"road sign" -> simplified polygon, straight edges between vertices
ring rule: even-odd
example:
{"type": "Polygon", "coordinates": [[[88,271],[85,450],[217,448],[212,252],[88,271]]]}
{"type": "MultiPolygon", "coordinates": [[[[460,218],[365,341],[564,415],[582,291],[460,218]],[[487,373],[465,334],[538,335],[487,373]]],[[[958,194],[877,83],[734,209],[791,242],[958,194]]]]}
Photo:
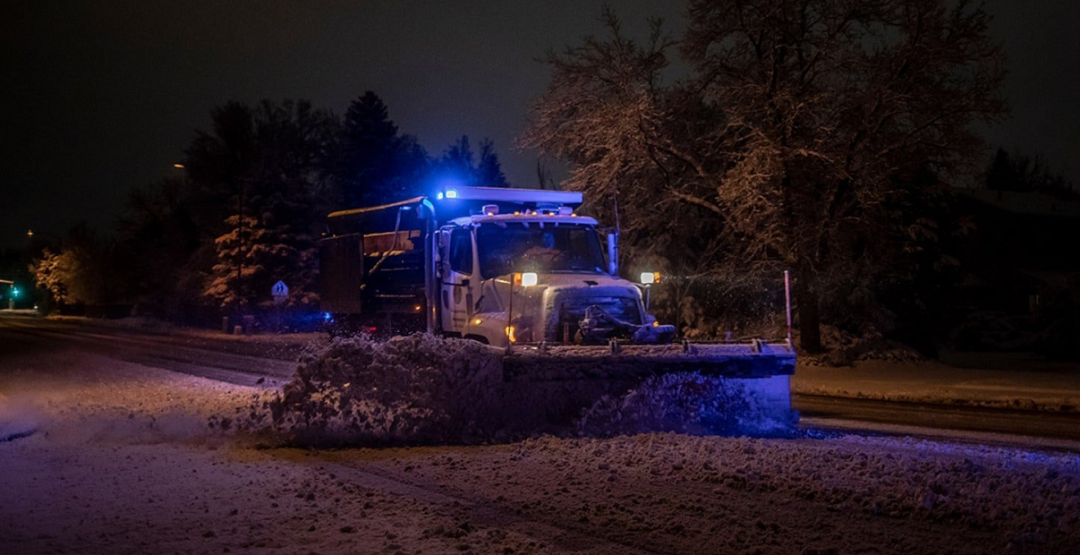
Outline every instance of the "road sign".
{"type": "Polygon", "coordinates": [[[289,290],[288,286],[284,282],[280,280],[274,284],[271,291],[275,304],[280,304],[284,302],[288,296],[289,290]]]}

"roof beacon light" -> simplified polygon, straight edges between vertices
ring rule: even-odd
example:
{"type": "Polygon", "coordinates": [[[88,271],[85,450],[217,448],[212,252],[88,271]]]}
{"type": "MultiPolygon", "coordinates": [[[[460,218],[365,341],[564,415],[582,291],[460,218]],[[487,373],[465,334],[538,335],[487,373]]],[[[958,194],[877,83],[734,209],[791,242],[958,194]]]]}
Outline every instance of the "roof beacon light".
{"type": "Polygon", "coordinates": [[[497,204],[487,204],[482,207],[482,212],[487,215],[492,216],[499,214],[499,208],[497,204]]]}
{"type": "Polygon", "coordinates": [[[458,198],[458,191],[455,189],[449,189],[445,191],[445,198],[450,199],[454,199],[458,198]]]}

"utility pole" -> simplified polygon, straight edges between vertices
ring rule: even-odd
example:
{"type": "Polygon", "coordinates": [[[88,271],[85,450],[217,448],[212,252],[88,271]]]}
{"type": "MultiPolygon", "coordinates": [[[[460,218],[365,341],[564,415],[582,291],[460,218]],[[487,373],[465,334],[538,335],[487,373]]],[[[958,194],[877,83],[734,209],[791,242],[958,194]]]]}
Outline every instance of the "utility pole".
{"type": "Polygon", "coordinates": [[[236,263],[237,267],[236,282],[236,304],[237,318],[241,318],[242,314],[242,289],[241,285],[242,281],[242,273],[243,231],[243,217],[244,183],[244,178],[242,177],[238,179],[238,187],[239,185],[237,208],[238,219],[237,224],[237,240],[236,263]]]}
{"type": "Polygon", "coordinates": [[[14,301],[19,292],[15,285],[14,281],[0,279],[0,284],[9,284],[9,289],[8,300],[9,298],[8,309],[10,310],[14,310],[14,301]]]}

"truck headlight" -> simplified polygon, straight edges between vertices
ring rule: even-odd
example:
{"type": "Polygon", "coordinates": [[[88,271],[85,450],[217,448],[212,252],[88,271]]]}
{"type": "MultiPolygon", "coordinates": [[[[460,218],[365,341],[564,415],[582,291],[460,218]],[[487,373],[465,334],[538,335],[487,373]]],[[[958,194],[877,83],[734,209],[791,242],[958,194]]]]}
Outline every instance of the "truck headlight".
{"type": "Polygon", "coordinates": [[[657,283],[659,282],[660,275],[659,272],[642,272],[640,275],[640,282],[645,285],[657,283]]]}

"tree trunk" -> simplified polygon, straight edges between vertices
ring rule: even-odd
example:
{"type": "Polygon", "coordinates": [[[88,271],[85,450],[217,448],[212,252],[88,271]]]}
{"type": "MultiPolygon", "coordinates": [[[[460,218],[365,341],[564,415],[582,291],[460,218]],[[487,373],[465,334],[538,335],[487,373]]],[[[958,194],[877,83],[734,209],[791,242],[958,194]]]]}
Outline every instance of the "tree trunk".
{"type": "Polygon", "coordinates": [[[798,323],[800,334],[800,348],[804,351],[810,353],[817,353],[822,350],[819,309],[819,298],[813,283],[812,274],[808,271],[803,271],[797,278],[795,284],[795,300],[798,316],[798,323]]]}

